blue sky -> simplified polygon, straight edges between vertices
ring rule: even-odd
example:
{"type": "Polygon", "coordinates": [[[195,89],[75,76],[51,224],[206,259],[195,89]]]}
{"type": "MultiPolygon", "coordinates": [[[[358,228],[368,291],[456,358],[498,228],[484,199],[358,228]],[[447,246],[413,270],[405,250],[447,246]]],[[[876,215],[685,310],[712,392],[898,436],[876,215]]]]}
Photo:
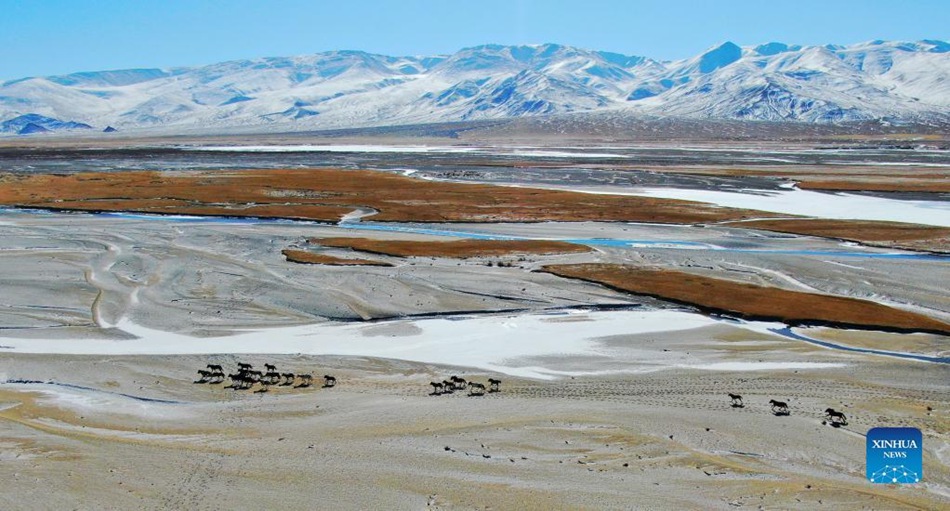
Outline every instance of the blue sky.
{"type": "Polygon", "coordinates": [[[439,0],[345,1],[299,0],[0,0],[0,79],[91,70],[207,64],[224,60],[270,56],[287,56],[339,49],[355,49],[394,55],[423,55],[450,53],[464,47],[487,43],[515,44],[552,42],[664,59],[686,58],[726,39],[744,45],[773,41],[802,44],[851,43],[876,39],[950,39],[950,0],[779,1],[599,0],[573,1],[549,0],[439,0]]]}

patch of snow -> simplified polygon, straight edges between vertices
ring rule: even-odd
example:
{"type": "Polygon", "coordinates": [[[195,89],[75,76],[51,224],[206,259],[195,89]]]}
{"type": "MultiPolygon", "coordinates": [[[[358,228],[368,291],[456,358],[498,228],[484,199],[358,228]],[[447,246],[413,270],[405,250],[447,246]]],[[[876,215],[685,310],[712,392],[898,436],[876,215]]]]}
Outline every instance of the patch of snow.
{"type": "Polygon", "coordinates": [[[595,158],[599,159],[606,158],[630,158],[627,155],[612,153],[576,152],[561,151],[541,150],[519,150],[517,149],[510,152],[511,153],[498,151],[499,152],[483,151],[491,154],[500,155],[509,154],[513,156],[527,157],[546,158],[595,158]]]}
{"type": "Polygon", "coordinates": [[[646,188],[620,194],[686,200],[710,203],[722,206],[830,219],[847,219],[904,222],[945,227],[950,227],[950,201],[898,200],[843,193],[824,193],[800,190],[780,191],[770,191],[754,190],[749,193],[686,189],[660,188],[646,188]]]}
{"type": "Polygon", "coordinates": [[[235,152],[262,152],[266,153],[295,152],[333,152],[356,153],[405,153],[409,154],[438,153],[469,153],[477,150],[473,148],[444,146],[406,146],[384,145],[267,145],[263,146],[206,146],[182,147],[181,149],[192,151],[235,152]]]}
{"type": "Polygon", "coordinates": [[[201,354],[220,353],[251,354],[297,353],[316,355],[371,356],[426,363],[475,367],[517,376],[546,379],[554,377],[548,369],[522,363],[524,359],[549,356],[601,355],[597,339],[610,336],[685,330],[716,324],[716,320],[697,314],[679,311],[654,310],[642,311],[582,312],[591,321],[565,322],[551,321],[551,316],[542,314],[406,320],[418,328],[418,334],[395,338],[372,336],[367,331],[378,326],[359,324],[321,324],[243,332],[221,337],[203,338],[150,329],[123,318],[116,327],[137,337],[134,341],[97,339],[67,340],[3,338],[3,343],[12,346],[14,352],[35,353],[119,355],[201,354]],[[264,334],[268,342],[260,342],[264,334]]]}

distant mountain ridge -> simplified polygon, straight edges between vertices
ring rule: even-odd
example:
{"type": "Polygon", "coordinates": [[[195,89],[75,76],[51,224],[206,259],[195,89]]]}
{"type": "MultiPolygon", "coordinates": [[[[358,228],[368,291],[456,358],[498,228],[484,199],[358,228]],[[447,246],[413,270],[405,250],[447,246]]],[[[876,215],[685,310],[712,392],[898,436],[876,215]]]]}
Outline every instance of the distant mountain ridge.
{"type": "Polygon", "coordinates": [[[931,39],[915,42],[875,41],[852,45],[800,46],[774,42],[744,48],[727,41],[689,59],[666,61],[552,44],[512,46],[486,45],[463,49],[454,54],[426,57],[393,57],[357,51],[335,51],[295,57],[231,61],[191,68],[117,70],[21,79],[0,84],[0,131],[17,132],[28,124],[50,131],[109,125],[123,130],[141,128],[210,130],[237,127],[283,130],[324,129],[506,118],[607,110],[625,114],[710,119],[787,121],[827,123],[874,120],[894,122],[950,122],[950,43],[931,39]],[[21,122],[26,115],[49,120],[21,122]]]}
{"type": "Polygon", "coordinates": [[[5,132],[11,132],[19,134],[28,134],[55,131],[85,129],[91,129],[92,126],[82,123],[71,121],[64,121],[36,114],[25,114],[0,123],[0,133],[5,132]]]}

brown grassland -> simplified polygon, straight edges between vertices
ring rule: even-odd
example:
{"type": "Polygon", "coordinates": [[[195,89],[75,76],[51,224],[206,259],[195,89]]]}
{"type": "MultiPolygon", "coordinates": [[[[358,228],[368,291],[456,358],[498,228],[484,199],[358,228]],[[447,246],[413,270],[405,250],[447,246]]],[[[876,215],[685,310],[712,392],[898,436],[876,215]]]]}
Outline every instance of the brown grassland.
{"type": "Polygon", "coordinates": [[[732,226],[786,233],[839,239],[873,245],[939,252],[950,252],[950,228],[893,222],[853,220],[847,221],[805,218],[752,220],[725,224],[732,226]]]}
{"type": "Polygon", "coordinates": [[[309,242],[327,247],[348,248],[364,252],[400,257],[444,257],[449,258],[494,257],[528,254],[536,255],[591,252],[590,247],[561,241],[539,240],[470,240],[436,241],[384,240],[377,239],[344,237],[333,237],[331,238],[314,238],[309,242]]]}
{"type": "Polygon", "coordinates": [[[887,192],[914,192],[937,193],[950,193],[950,180],[943,178],[939,180],[932,180],[924,178],[910,178],[906,177],[883,180],[866,180],[862,182],[839,180],[819,179],[800,181],[797,185],[800,189],[824,191],[864,191],[887,192]]]}
{"type": "Polygon", "coordinates": [[[824,325],[853,328],[877,329],[905,332],[918,331],[950,335],[950,325],[923,315],[853,298],[794,291],[771,287],[766,287],[669,270],[650,269],[614,264],[547,265],[542,270],[555,275],[597,283],[619,290],[688,305],[713,313],[724,313],[748,319],[784,322],[791,325],[824,325]]]}
{"type": "Polygon", "coordinates": [[[333,221],[357,207],[368,207],[379,211],[372,219],[380,221],[408,222],[631,221],[665,223],[689,223],[737,220],[760,215],[753,211],[725,208],[685,201],[636,197],[591,195],[562,191],[425,181],[389,173],[361,170],[319,169],[290,169],[204,172],[160,172],[146,171],[60,175],[0,175],[0,204],[69,210],[106,211],[133,211],[154,213],[302,218],[321,221],[333,221]]]}
{"type": "Polygon", "coordinates": [[[341,266],[369,266],[392,267],[392,264],[382,261],[378,261],[365,259],[355,259],[341,258],[302,250],[284,249],[282,253],[288,261],[304,264],[311,264],[341,266]]]}
{"type": "MultiPolygon", "coordinates": [[[[566,191],[427,181],[377,171],[329,169],[288,169],[274,170],[160,172],[152,171],[26,175],[0,174],[0,205],[78,211],[119,211],[166,214],[299,219],[334,222],[359,206],[379,211],[372,220],[387,222],[531,222],[554,221],[616,221],[675,224],[736,222],[753,218],[771,219],[780,215],[688,201],[631,196],[595,195],[566,191]]],[[[855,222],[843,220],[822,220],[822,232],[829,236],[861,242],[921,250],[950,251],[950,229],[886,222],[855,222]]],[[[819,236],[815,223],[805,220],[799,223],[772,220],[755,223],[732,223],[731,227],[745,227],[819,236]]]]}

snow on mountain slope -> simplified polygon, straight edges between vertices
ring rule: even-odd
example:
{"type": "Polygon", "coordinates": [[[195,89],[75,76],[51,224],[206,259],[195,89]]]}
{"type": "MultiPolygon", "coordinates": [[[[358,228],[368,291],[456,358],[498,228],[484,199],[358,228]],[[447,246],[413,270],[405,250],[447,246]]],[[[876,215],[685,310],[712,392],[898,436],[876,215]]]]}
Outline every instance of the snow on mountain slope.
{"type": "Polygon", "coordinates": [[[91,126],[81,123],[70,121],[64,121],[35,114],[26,114],[0,123],[0,132],[11,132],[19,134],[27,134],[59,130],[91,129],[91,126]]]}
{"type": "Polygon", "coordinates": [[[736,47],[727,43],[693,59],[670,65],[670,72],[655,82],[665,87],[655,95],[643,100],[638,108],[653,113],[710,118],[821,122],[853,121],[884,118],[910,120],[947,119],[950,105],[950,80],[945,79],[950,69],[950,53],[935,51],[939,45],[924,43],[892,43],[874,42],[845,47],[818,46],[805,48],[774,43],[741,49],[742,57],[736,58],[736,47]]]}
{"type": "Polygon", "coordinates": [[[611,110],[636,115],[671,115],[707,119],[831,122],[876,119],[900,121],[950,121],[950,44],[940,41],[900,42],[873,41],[849,46],[799,46],[773,42],[747,48],[724,42],[692,58],[670,62],[552,44],[512,46],[487,45],[464,49],[450,56],[393,57],[356,51],[340,51],[293,57],[232,61],[192,68],[115,70],[16,80],[0,85],[0,122],[28,114],[76,121],[99,127],[177,129],[207,129],[235,127],[288,130],[385,125],[517,117],[585,111],[611,110]]]}

